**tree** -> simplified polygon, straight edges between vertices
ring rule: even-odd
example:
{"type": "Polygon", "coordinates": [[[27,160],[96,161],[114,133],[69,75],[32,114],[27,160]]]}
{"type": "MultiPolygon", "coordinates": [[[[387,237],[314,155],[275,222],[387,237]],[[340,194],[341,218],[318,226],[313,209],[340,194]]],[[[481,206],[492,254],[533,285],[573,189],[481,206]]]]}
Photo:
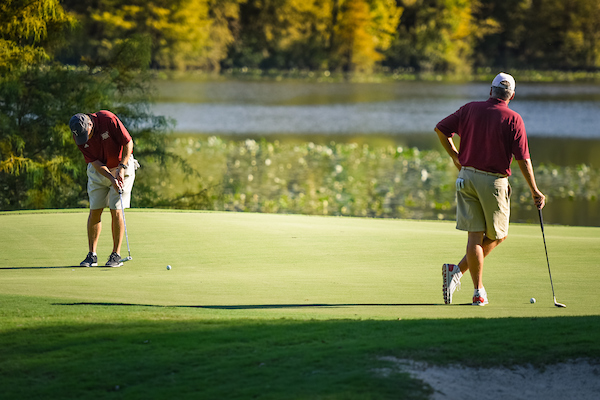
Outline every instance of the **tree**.
{"type": "Polygon", "coordinates": [[[522,49],[526,58],[523,59],[523,63],[532,64],[536,67],[552,69],[595,68],[600,67],[600,0],[580,0],[572,2],[564,2],[556,0],[538,0],[532,1],[527,16],[527,26],[532,26],[523,40],[522,49]]]}
{"type": "Polygon", "coordinates": [[[382,58],[381,52],[389,47],[401,13],[394,0],[249,0],[240,8],[240,30],[228,60],[229,66],[243,67],[292,69],[297,68],[320,69],[371,70],[374,64],[382,58]]]}
{"type": "Polygon", "coordinates": [[[47,204],[46,198],[50,195],[58,197],[68,197],[74,195],[70,191],[56,190],[62,183],[77,178],[76,165],[65,160],[73,150],[65,146],[68,135],[56,126],[61,126],[61,104],[53,103],[52,98],[60,88],[48,86],[48,77],[62,78],[61,74],[51,65],[45,65],[51,57],[53,48],[60,42],[64,32],[73,26],[74,22],[60,7],[58,0],[7,0],[0,7],[0,125],[0,209],[17,209],[27,205],[42,206],[47,204]]]}
{"type": "Polygon", "coordinates": [[[404,10],[403,17],[398,30],[398,34],[388,53],[387,65],[394,67],[401,66],[414,68],[420,71],[431,72],[436,71],[463,74],[471,72],[473,41],[477,27],[472,15],[474,0],[413,0],[404,2],[404,10]]]}
{"type": "Polygon", "coordinates": [[[476,65],[481,66],[497,66],[503,68],[572,69],[594,69],[600,67],[600,0],[579,0],[571,2],[556,0],[495,0],[481,3],[473,15],[479,21],[493,21],[497,29],[490,31],[478,37],[475,49],[477,56],[476,65]]]}
{"type": "Polygon", "coordinates": [[[332,42],[332,46],[342,67],[347,70],[371,72],[374,64],[384,58],[382,51],[388,50],[403,10],[396,7],[395,1],[379,0],[346,0],[341,5],[338,18],[334,27],[335,38],[332,42]]]}
{"type": "Polygon", "coordinates": [[[114,47],[120,45],[123,41],[135,36],[147,37],[151,44],[151,68],[180,70],[201,68],[218,70],[220,61],[225,57],[227,47],[233,40],[228,24],[237,18],[240,0],[134,0],[123,3],[112,0],[65,0],[65,7],[75,13],[82,22],[83,40],[75,44],[78,53],[84,56],[93,63],[98,64],[110,54],[114,53],[114,47]]]}
{"type": "Polygon", "coordinates": [[[229,67],[246,67],[267,69],[274,68],[282,69],[303,68],[318,69],[325,66],[327,55],[326,51],[329,32],[329,20],[330,0],[248,0],[240,9],[239,27],[236,32],[236,40],[230,50],[229,59],[224,63],[229,67]]]}
{"type": "Polygon", "coordinates": [[[0,210],[77,207],[85,204],[86,170],[83,158],[73,141],[68,122],[71,116],[77,112],[92,112],[102,109],[111,109],[122,119],[136,141],[136,158],[149,161],[156,160],[159,166],[164,166],[167,161],[182,161],[165,150],[163,133],[169,125],[165,118],[152,115],[148,110],[149,80],[144,72],[149,64],[150,45],[145,39],[133,37],[123,41],[113,48],[102,65],[86,66],[65,66],[55,61],[54,54],[61,50],[60,43],[68,43],[66,35],[76,22],[64,12],[57,0],[11,0],[0,5],[0,52],[6,56],[0,65],[0,210]]]}

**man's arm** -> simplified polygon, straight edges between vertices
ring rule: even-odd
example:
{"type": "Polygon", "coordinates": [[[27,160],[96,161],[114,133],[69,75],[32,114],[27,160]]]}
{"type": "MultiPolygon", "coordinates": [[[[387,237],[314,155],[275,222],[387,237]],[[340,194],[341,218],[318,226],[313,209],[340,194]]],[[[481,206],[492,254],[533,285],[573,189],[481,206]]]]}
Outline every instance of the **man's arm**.
{"type": "Polygon", "coordinates": [[[123,153],[121,163],[125,165],[128,165],[131,154],[132,156],[133,148],[133,140],[131,140],[126,144],[124,145],[123,149],[123,153]]]}
{"type": "Polygon", "coordinates": [[[542,209],[545,204],[545,197],[542,192],[538,188],[535,179],[534,173],[531,161],[530,159],[525,159],[523,160],[517,160],[522,173],[530,188],[534,202],[538,209],[542,209]]]}
{"type": "Polygon", "coordinates": [[[122,188],[122,179],[121,181],[114,176],[113,175],[108,168],[104,163],[98,160],[94,160],[96,161],[91,162],[96,171],[110,180],[113,186],[117,192],[121,190],[122,188]]]}
{"type": "Polygon", "coordinates": [[[133,151],[133,140],[131,140],[123,146],[123,153],[122,158],[117,170],[117,180],[118,178],[121,182],[124,180],[125,172],[125,168],[123,168],[121,164],[126,165],[128,165],[131,156],[133,151]]]}
{"type": "Polygon", "coordinates": [[[447,137],[444,133],[442,133],[436,126],[435,131],[438,135],[440,141],[442,145],[446,151],[451,157],[454,164],[458,169],[460,171],[462,167],[460,163],[458,158],[459,154],[457,150],[451,137],[447,137]]]}

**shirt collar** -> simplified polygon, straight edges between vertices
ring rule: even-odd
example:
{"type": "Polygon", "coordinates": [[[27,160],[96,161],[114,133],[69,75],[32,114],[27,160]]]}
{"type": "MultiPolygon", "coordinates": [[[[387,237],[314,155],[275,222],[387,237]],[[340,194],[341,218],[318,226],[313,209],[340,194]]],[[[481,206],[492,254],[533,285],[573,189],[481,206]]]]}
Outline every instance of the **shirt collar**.
{"type": "Polygon", "coordinates": [[[491,98],[488,98],[487,102],[496,105],[505,106],[509,106],[508,105],[506,102],[506,101],[500,99],[489,97],[491,98]]]}

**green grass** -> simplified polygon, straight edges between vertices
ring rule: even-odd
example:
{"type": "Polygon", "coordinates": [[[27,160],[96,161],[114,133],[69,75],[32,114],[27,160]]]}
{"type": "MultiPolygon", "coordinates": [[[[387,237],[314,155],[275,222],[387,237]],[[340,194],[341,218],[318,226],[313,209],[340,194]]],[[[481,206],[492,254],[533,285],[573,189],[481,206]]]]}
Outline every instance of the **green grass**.
{"type": "MultiPolygon", "coordinates": [[[[455,305],[442,305],[440,264],[460,260],[467,237],[449,222],[213,212],[183,212],[127,209],[126,214],[133,259],[121,268],[78,268],[86,252],[86,211],[0,213],[0,390],[5,398],[125,398],[216,398],[313,399],[425,398],[432,390],[399,371],[386,377],[377,370],[394,367],[379,357],[412,358],[438,364],[457,363],[474,366],[526,364],[542,365],[581,357],[600,358],[600,301],[596,291],[600,280],[600,228],[546,226],[546,238],[558,302],[567,303],[567,309],[554,308],[539,225],[512,224],[508,238],[486,261],[484,277],[491,304],[485,307],[462,306],[473,295],[468,274],[463,279],[463,289],[455,294],[455,305]],[[529,304],[529,297],[537,297],[537,304],[529,304]]],[[[99,257],[103,262],[111,250],[109,224],[105,224],[99,247],[99,257]]]]}

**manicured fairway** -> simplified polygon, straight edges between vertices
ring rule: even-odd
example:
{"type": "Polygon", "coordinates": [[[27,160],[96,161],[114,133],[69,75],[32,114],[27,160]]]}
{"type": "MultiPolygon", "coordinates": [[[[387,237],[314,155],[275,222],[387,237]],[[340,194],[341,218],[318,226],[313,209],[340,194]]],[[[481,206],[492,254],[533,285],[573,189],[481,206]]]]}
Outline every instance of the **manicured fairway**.
{"type": "MultiPolygon", "coordinates": [[[[441,306],[441,265],[445,262],[458,262],[464,252],[465,234],[455,230],[453,222],[438,222],[234,213],[182,212],[129,210],[127,214],[132,260],[119,269],[77,267],[87,252],[85,230],[87,214],[83,212],[11,214],[0,215],[1,224],[0,294],[29,295],[91,303],[121,303],[162,306],[196,306],[201,316],[225,309],[232,315],[259,317],[326,318],[435,318],[599,315],[600,298],[595,290],[600,282],[600,228],[546,227],[547,244],[557,298],[569,307],[563,311],[553,306],[540,226],[512,224],[509,237],[486,261],[484,279],[491,303],[486,307],[441,306]],[[534,306],[529,303],[531,296],[539,300],[534,306]]],[[[99,262],[104,263],[111,249],[110,231],[105,223],[99,250],[99,262]]],[[[463,277],[463,289],[455,294],[455,303],[468,303],[472,295],[470,275],[463,277]]]]}
{"type": "MultiPolygon", "coordinates": [[[[386,398],[421,398],[430,390],[403,374],[382,375],[375,372],[386,365],[376,357],[390,355],[439,363],[457,362],[474,366],[521,363],[543,364],[580,357],[600,358],[600,298],[600,228],[546,226],[546,237],[557,299],[568,306],[564,309],[554,308],[539,225],[511,225],[509,237],[486,261],[484,277],[491,304],[484,307],[465,306],[473,296],[468,273],[453,305],[443,305],[441,290],[441,264],[458,261],[464,252],[465,234],[455,230],[452,222],[413,221],[237,213],[126,210],[132,259],[120,268],[81,268],[77,265],[86,256],[86,212],[0,213],[0,390],[17,397],[71,398],[84,396],[98,398],[386,398]]],[[[99,261],[104,262],[111,249],[109,224],[105,224],[100,244],[99,261]]]]}

